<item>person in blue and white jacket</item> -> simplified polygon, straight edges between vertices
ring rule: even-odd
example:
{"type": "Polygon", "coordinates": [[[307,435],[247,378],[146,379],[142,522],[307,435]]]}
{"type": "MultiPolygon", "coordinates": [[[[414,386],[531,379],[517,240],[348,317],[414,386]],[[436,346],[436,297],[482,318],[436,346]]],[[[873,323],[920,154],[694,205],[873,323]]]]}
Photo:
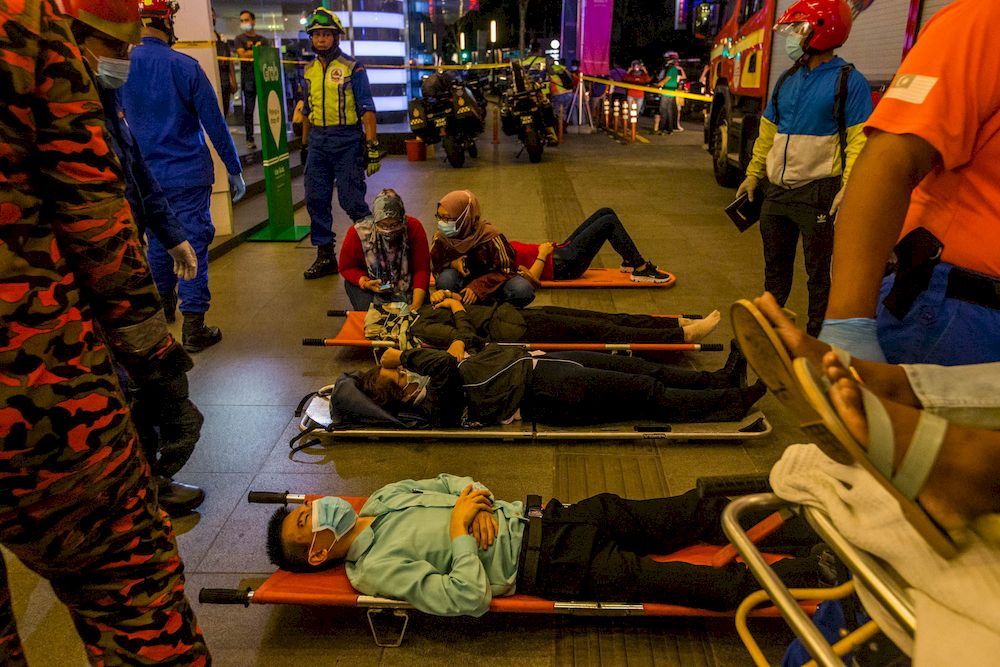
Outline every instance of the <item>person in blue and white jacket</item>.
{"type": "Polygon", "coordinates": [[[800,0],[792,4],[775,26],[775,30],[786,37],[786,52],[795,64],[779,78],[763,116],[745,179],[736,194],[747,193],[749,197],[764,196],[759,223],[765,252],[765,287],[783,307],[791,291],[798,237],[802,236],[809,299],[807,331],[815,337],[822,326],[830,289],[830,271],[834,233],[834,219],[854,162],[866,142],[863,127],[873,109],[869,85],[864,77],[833,52],[847,40],[852,24],[852,10],[847,0],[800,0]]]}

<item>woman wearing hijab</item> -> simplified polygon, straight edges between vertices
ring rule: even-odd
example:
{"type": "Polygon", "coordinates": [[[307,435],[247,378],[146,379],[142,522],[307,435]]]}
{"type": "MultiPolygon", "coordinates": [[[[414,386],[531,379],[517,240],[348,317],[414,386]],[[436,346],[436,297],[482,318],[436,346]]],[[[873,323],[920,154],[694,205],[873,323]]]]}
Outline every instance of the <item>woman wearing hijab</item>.
{"type": "Polygon", "coordinates": [[[489,223],[481,220],[479,200],[468,190],[448,192],[438,203],[437,216],[438,229],[432,240],[430,251],[432,269],[435,273],[437,289],[459,293],[464,304],[469,304],[492,301],[502,301],[518,307],[528,306],[534,298],[534,290],[530,281],[518,275],[517,254],[505,237],[489,223]]]}
{"type": "Polygon", "coordinates": [[[406,214],[402,199],[394,190],[384,189],[375,198],[372,215],[357,222],[348,231],[342,246],[339,263],[348,297],[354,310],[367,310],[372,303],[406,302],[414,312],[424,304],[429,284],[430,262],[426,234],[419,220],[406,214]]]}

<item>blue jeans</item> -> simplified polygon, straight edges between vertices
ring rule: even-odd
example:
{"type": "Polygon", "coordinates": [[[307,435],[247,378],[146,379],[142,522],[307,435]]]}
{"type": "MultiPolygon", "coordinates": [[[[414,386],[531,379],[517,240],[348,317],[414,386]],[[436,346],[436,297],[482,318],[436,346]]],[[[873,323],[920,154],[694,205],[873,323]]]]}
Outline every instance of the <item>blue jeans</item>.
{"type": "Polygon", "coordinates": [[[610,242],[613,248],[622,258],[622,263],[637,268],[645,261],[625,228],[612,208],[601,208],[591,215],[572,233],[568,239],[553,250],[553,274],[555,280],[570,280],[578,278],[587,270],[605,242],[610,242]]]}
{"type": "Polygon", "coordinates": [[[311,242],[315,247],[334,243],[332,200],[334,185],[336,181],[338,202],[352,223],[371,214],[370,209],[365,201],[366,187],[361,134],[356,127],[314,127],[310,130],[308,140],[308,156],[304,180],[306,206],[311,222],[311,242]]]}
{"type": "Polygon", "coordinates": [[[171,209],[182,225],[187,239],[193,247],[198,263],[197,274],[193,280],[178,280],[174,270],[174,261],[152,234],[147,234],[148,246],[148,260],[155,284],[161,295],[172,294],[177,289],[181,313],[204,313],[208,311],[211,298],[208,282],[208,248],[214,238],[215,232],[210,213],[211,186],[162,188],[171,209]]]}
{"type": "Polygon", "coordinates": [[[1000,311],[946,296],[948,277],[953,265],[942,262],[935,267],[927,289],[919,295],[903,319],[899,320],[881,304],[894,284],[895,274],[886,277],[883,281],[876,319],[880,345],[889,363],[918,363],[948,366],[975,364],[1000,361],[1000,311]]]}
{"type": "MultiPolygon", "coordinates": [[[[502,287],[493,294],[493,298],[497,301],[506,302],[518,308],[527,307],[534,299],[534,289],[529,281],[519,276],[513,276],[506,281],[502,287]]],[[[435,276],[436,290],[447,290],[458,292],[465,287],[470,280],[461,276],[455,269],[448,268],[435,276]]]]}

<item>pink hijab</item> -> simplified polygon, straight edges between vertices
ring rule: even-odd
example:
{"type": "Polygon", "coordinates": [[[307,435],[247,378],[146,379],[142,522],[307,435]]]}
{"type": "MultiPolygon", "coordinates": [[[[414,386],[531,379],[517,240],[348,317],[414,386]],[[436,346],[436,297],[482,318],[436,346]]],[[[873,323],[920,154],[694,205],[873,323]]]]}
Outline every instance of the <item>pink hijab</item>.
{"type": "Polygon", "coordinates": [[[496,237],[500,234],[490,223],[480,220],[480,205],[478,199],[470,190],[451,191],[438,202],[439,207],[443,207],[447,212],[449,217],[456,222],[457,234],[453,237],[447,237],[439,232],[435,232],[434,243],[440,243],[449,251],[445,254],[454,254],[454,258],[465,255],[473,248],[496,237]]]}

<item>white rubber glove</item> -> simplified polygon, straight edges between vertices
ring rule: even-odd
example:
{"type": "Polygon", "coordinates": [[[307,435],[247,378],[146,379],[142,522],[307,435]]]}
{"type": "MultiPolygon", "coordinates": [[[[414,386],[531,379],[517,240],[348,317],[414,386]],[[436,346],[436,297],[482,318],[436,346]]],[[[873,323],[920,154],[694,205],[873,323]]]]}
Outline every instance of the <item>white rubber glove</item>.
{"type": "Polygon", "coordinates": [[[754,193],[759,183],[759,178],[748,173],[743,181],[739,186],[736,193],[737,200],[742,194],[747,193],[749,201],[753,201],[754,193]]]}
{"type": "Polygon", "coordinates": [[[228,179],[233,203],[240,201],[246,193],[246,185],[244,180],[242,174],[229,174],[228,179]]]}
{"type": "Polygon", "coordinates": [[[824,320],[822,329],[818,339],[849,352],[852,356],[877,362],[886,363],[886,359],[878,341],[876,321],[871,318],[850,318],[837,320],[824,320]]]}
{"type": "Polygon", "coordinates": [[[176,246],[167,250],[168,254],[172,257],[174,264],[174,271],[178,278],[182,280],[191,280],[196,276],[198,267],[197,257],[193,248],[189,242],[186,240],[176,246]]]}

